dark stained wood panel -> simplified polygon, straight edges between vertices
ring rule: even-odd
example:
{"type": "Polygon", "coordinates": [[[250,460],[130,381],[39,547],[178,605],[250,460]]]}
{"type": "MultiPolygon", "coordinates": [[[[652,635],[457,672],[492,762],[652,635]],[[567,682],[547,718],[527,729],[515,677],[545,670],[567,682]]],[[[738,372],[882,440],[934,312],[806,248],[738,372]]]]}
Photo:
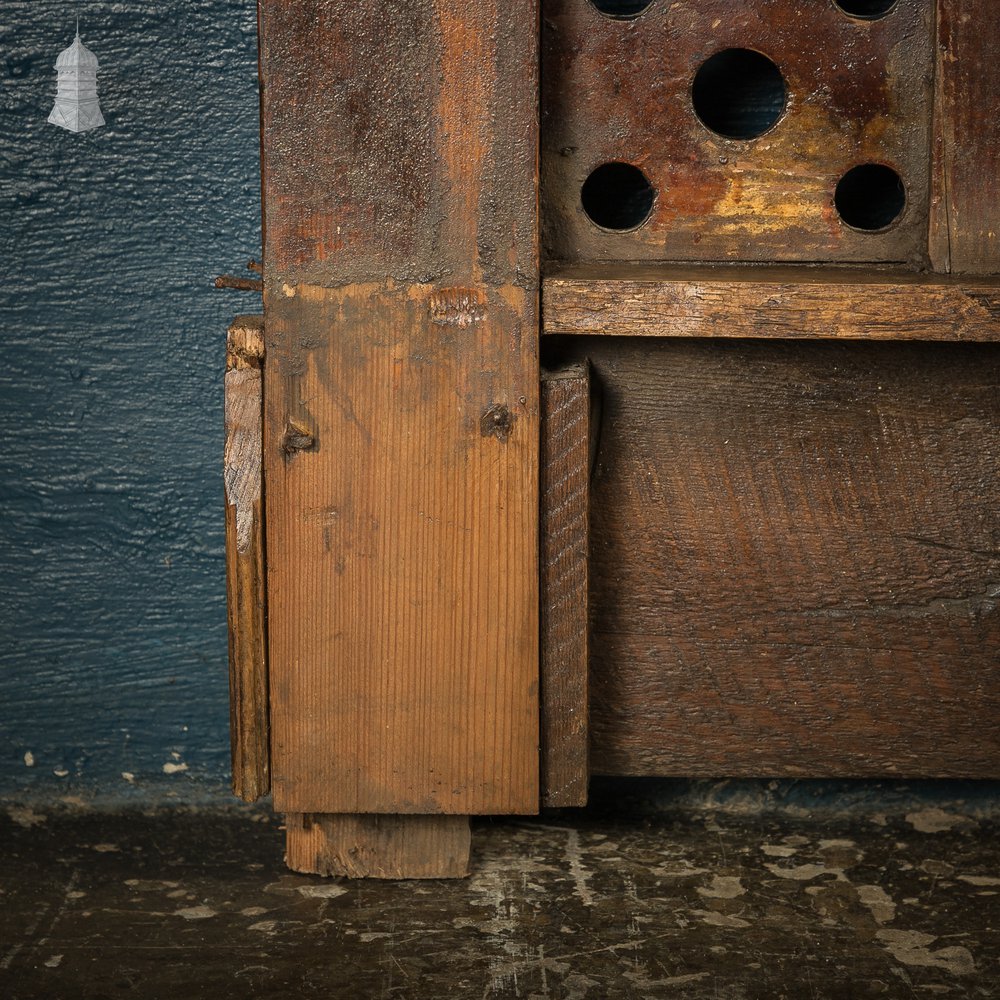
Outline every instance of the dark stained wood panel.
{"type": "Polygon", "coordinates": [[[979,341],[1000,340],[1000,282],[994,279],[957,279],[894,271],[840,268],[688,266],[668,265],[591,265],[557,270],[543,280],[544,333],[624,336],[979,341]]]}
{"type": "Polygon", "coordinates": [[[604,414],[591,501],[591,721],[593,770],[605,774],[997,777],[1000,771],[1000,478],[1000,346],[552,337],[546,340],[546,364],[589,358],[603,395],[604,414]]]}
{"type": "Polygon", "coordinates": [[[1000,274],[1000,200],[997,196],[997,179],[1000,174],[1000,69],[1000,24],[994,4],[975,0],[937,0],[937,30],[930,247],[931,259],[936,270],[973,274],[1000,274]]]}
{"type": "MultiPolygon", "coordinates": [[[[849,17],[831,0],[771,0],[749,3],[726,0],[678,0],[651,4],[634,20],[604,16],[589,0],[545,0],[543,24],[542,211],[545,258],[560,261],[623,260],[894,261],[920,265],[926,262],[935,0],[901,0],[887,17],[872,20],[849,17]],[[725,138],[701,124],[692,99],[694,78],[706,59],[726,49],[751,49],[771,59],[785,80],[786,98],[782,118],[768,131],[754,139],[725,138]],[[591,171],[608,162],[624,162],[642,170],[656,194],[650,217],[639,228],[618,232],[594,224],[584,211],[580,193],[591,171]],[[906,188],[906,207],[895,222],[875,232],[861,231],[843,222],[833,203],[838,182],[851,168],[870,162],[894,167],[906,188]]],[[[752,79],[736,74],[727,84],[732,95],[753,87],[752,79]]]]}
{"type": "Polygon", "coordinates": [[[349,4],[341,0],[263,1],[260,10],[264,205],[266,217],[264,302],[269,363],[265,415],[273,791],[277,810],[297,813],[526,813],[538,809],[538,498],[537,11],[533,0],[349,4]]]}
{"type": "Polygon", "coordinates": [[[542,388],[540,605],[541,609],[541,805],[548,807],[583,806],[587,801],[589,776],[588,611],[588,558],[589,536],[588,513],[591,441],[591,396],[588,366],[576,365],[561,370],[543,373],[542,388]]]}

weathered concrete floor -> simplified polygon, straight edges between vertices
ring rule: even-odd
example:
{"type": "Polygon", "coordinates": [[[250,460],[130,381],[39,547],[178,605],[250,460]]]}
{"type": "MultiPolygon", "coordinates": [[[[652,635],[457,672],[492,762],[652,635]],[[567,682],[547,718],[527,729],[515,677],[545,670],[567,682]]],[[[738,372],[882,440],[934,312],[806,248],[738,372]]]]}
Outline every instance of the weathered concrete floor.
{"type": "Polygon", "coordinates": [[[0,996],[6,1000],[140,997],[144,1000],[235,997],[326,998],[729,998],[1000,997],[1000,849],[997,820],[966,817],[927,804],[905,815],[811,818],[685,811],[663,814],[565,814],[540,820],[480,822],[475,831],[475,873],[467,882],[352,883],[291,875],[283,869],[278,822],[263,814],[49,814],[13,809],[0,817],[0,996]]]}

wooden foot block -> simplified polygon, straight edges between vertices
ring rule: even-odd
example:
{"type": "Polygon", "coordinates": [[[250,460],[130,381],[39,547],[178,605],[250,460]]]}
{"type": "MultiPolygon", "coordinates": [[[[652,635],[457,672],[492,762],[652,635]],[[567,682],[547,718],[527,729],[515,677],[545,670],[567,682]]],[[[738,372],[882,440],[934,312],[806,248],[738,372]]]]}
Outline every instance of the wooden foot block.
{"type": "Polygon", "coordinates": [[[286,815],[286,864],[294,871],[323,875],[356,878],[410,879],[459,878],[468,876],[471,839],[468,816],[446,815],[313,814],[290,813],[286,815]]]}

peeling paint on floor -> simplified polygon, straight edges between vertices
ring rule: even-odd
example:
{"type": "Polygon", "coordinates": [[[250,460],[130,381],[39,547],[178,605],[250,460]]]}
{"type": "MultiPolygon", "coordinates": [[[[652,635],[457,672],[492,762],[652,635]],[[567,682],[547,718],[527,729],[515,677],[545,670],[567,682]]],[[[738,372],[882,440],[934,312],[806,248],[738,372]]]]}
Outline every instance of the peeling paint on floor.
{"type": "Polygon", "coordinates": [[[1000,821],[948,812],[958,823],[926,816],[933,808],[855,818],[685,810],[652,814],[621,809],[561,812],[544,818],[476,821],[472,875],[467,880],[427,882],[354,882],[293,874],[283,868],[280,821],[262,812],[97,814],[51,810],[43,823],[24,824],[10,810],[0,823],[0,996],[10,1000],[136,996],[147,1000],[231,997],[439,1000],[449,998],[548,1000],[864,1000],[871,997],[992,997],[1000,980],[1000,821]]]}

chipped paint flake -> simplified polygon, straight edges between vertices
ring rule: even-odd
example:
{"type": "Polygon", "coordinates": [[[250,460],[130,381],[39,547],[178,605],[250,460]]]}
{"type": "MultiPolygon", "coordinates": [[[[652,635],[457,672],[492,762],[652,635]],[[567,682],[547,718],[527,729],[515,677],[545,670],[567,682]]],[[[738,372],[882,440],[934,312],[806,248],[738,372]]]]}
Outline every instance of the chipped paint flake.
{"type": "Polygon", "coordinates": [[[197,906],[182,908],[174,911],[174,916],[179,916],[186,920],[199,920],[211,918],[217,916],[217,911],[205,905],[197,905],[197,906]]]}
{"type": "Polygon", "coordinates": [[[876,935],[879,940],[898,962],[909,966],[926,967],[943,969],[955,975],[970,975],[976,971],[974,959],[968,949],[962,946],[948,946],[932,952],[929,946],[938,939],[933,935],[917,931],[884,929],[877,931],[876,935]]]}
{"type": "Polygon", "coordinates": [[[29,807],[9,806],[7,810],[8,815],[12,821],[23,828],[28,829],[45,823],[47,819],[46,815],[34,812],[34,810],[29,807]]]}
{"type": "Polygon", "coordinates": [[[303,897],[312,898],[330,899],[339,897],[347,893],[348,889],[342,885],[332,884],[325,884],[313,885],[298,885],[297,890],[303,897]]]}
{"type": "Polygon", "coordinates": [[[792,856],[797,852],[798,848],[793,846],[769,844],[762,844],[761,849],[762,853],[769,856],[786,858],[792,856]]]}
{"type": "Polygon", "coordinates": [[[712,910],[691,910],[692,915],[700,917],[705,923],[711,926],[726,928],[737,929],[749,928],[752,925],[747,921],[734,915],[719,912],[712,910]]]}
{"type": "Polygon", "coordinates": [[[987,876],[965,875],[957,875],[957,879],[977,887],[989,887],[1000,886],[1000,878],[987,876]]]}
{"type": "Polygon", "coordinates": [[[788,868],[784,868],[774,864],[766,864],[765,867],[774,874],[781,878],[798,881],[807,881],[825,875],[833,875],[840,879],[844,878],[842,870],[829,867],[820,863],[810,863],[788,868]]]}
{"type": "Polygon", "coordinates": [[[696,891],[700,895],[707,898],[732,899],[745,894],[747,890],[742,886],[740,877],[715,875],[708,886],[698,887],[696,891]]]}
{"type": "Polygon", "coordinates": [[[858,885],[856,889],[859,900],[869,909],[873,917],[878,924],[890,923],[895,917],[896,911],[896,904],[886,892],[879,885],[858,885]]]}
{"type": "Polygon", "coordinates": [[[930,833],[947,832],[966,821],[963,817],[948,813],[939,808],[931,808],[909,813],[904,818],[919,832],[930,833]]]}
{"type": "Polygon", "coordinates": [[[162,767],[163,773],[170,775],[185,772],[189,769],[187,763],[165,762],[162,767]]]}

